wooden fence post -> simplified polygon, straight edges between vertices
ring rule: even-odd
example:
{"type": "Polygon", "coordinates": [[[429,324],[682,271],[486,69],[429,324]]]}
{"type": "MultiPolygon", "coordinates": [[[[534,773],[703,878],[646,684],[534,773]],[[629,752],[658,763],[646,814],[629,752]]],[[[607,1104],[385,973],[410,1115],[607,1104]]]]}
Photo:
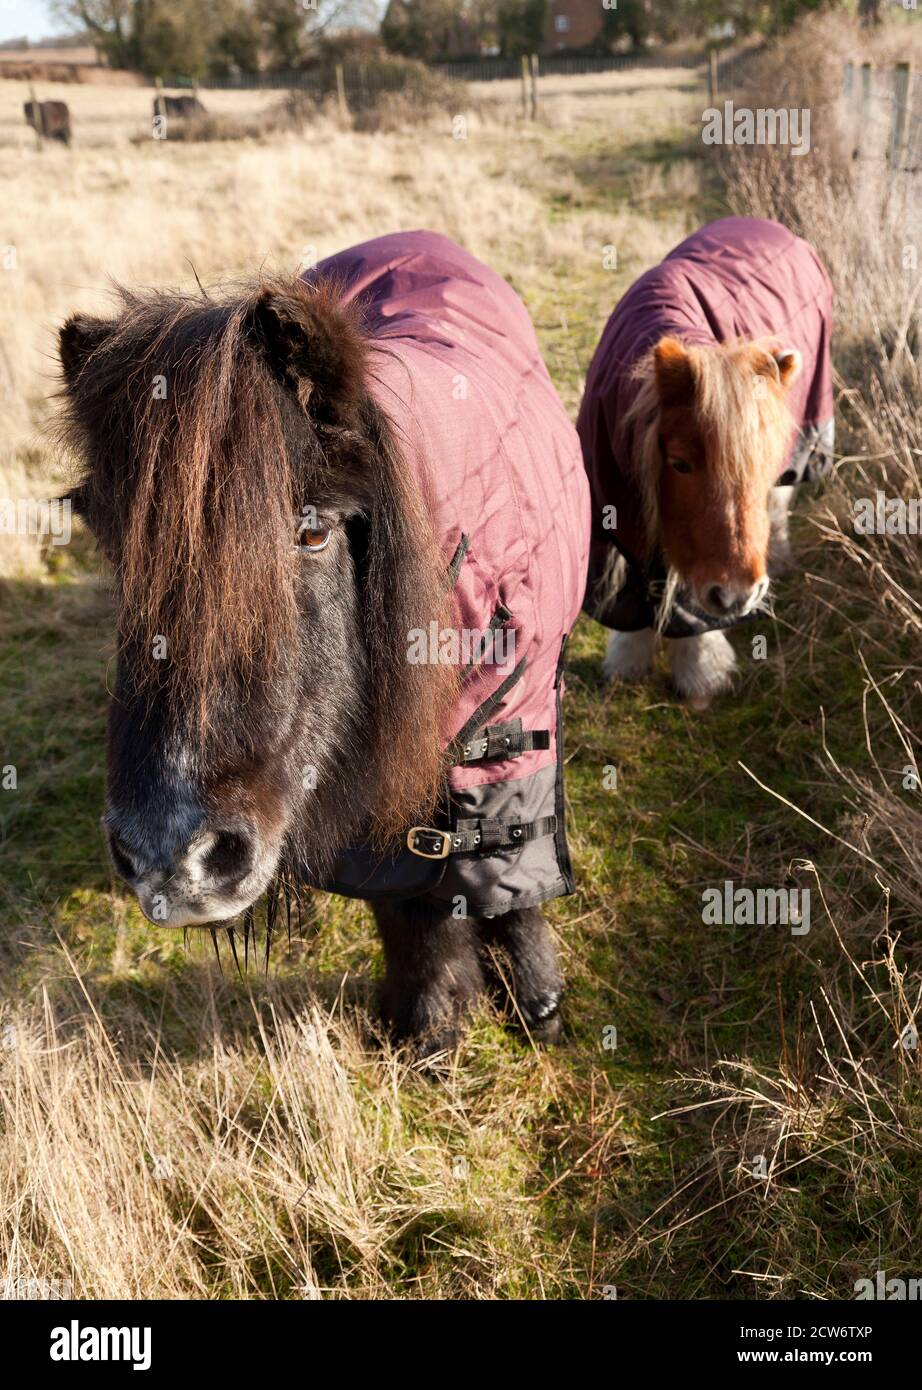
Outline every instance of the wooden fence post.
{"type": "Polygon", "coordinates": [[[529,80],[529,65],[528,58],[525,54],[521,54],[521,87],[522,109],[523,119],[527,119],[528,115],[529,101],[528,84],[529,80]]]}
{"type": "Polygon", "coordinates": [[[708,79],[709,104],[712,108],[717,100],[719,89],[719,72],[717,51],[714,47],[709,50],[708,79]]]}
{"type": "Polygon", "coordinates": [[[873,64],[869,61],[865,61],[861,65],[857,100],[854,104],[855,142],[853,157],[861,156],[870,129],[873,73],[873,64]]]}
{"type": "Polygon", "coordinates": [[[843,73],[842,96],[845,112],[845,122],[850,124],[848,130],[849,137],[852,143],[852,158],[856,158],[859,154],[857,117],[858,103],[858,70],[855,64],[850,61],[844,64],[843,73]]]}
{"type": "Polygon", "coordinates": [[[161,76],[155,77],[155,87],[156,91],[155,102],[155,109],[158,116],[165,119],[166,115],[164,98],[163,93],[163,82],[161,76]]]}
{"type": "Polygon", "coordinates": [[[336,78],[338,102],[340,116],[344,123],[348,120],[348,107],[347,103],[344,76],[344,69],[342,63],[336,63],[336,78]]]}
{"type": "Polygon", "coordinates": [[[907,61],[896,63],[893,75],[893,117],[889,158],[892,165],[898,168],[902,160],[903,153],[906,146],[910,111],[912,64],[907,61]]]}
{"type": "Polygon", "coordinates": [[[531,93],[531,106],[532,120],[537,119],[538,97],[539,59],[537,54],[532,53],[530,57],[531,93]]]}
{"type": "Polygon", "coordinates": [[[34,117],[33,122],[39,152],[43,152],[44,146],[44,120],[40,102],[38,101],[34,85],[30,84],[29,91],[30,100],[33,106],[33,113],[34,117]]]}

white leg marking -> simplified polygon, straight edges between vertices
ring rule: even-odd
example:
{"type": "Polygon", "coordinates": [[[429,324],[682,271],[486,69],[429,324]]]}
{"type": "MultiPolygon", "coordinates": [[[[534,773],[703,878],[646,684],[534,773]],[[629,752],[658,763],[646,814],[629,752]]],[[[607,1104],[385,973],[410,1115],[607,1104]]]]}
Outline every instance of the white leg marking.
{"type": "Polygon", "coordinates": [[[795,491],[795,486],[773,487],[769,494],[769,518],[770,524],[769,569],[772,576],[781,573],[790,563],[792,558],[789,536],[789,512],[795,491]]]}
{"type": "Polygon", "coordinates": [[[713,631],[692,637],[666,640],[674,683],[678,692],[697,708],[706,708],[716,695],[730,688],[735,667],[735,656],[730,642],[722,631],[713,631]]]}
{"type": "Polygon", "coordinates": [[[612,632],[603,663],[603,674],[608,680],[635,681],[641,680],[652,673],[656,646],[656,635],[653,629],[644,629],[634,632],[612,632]]]}

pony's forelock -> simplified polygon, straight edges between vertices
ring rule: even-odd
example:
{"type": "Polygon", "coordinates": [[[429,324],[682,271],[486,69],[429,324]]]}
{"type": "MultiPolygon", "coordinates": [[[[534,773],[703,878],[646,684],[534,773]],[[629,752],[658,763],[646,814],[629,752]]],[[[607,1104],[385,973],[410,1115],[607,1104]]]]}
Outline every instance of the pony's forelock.
{"type": "Polygon", "coordinates": [[[81,488],[90,520],[99,520],[101,539],[112,555],[121,602],[122,640],[131,646],[137,681],[159,685],[168,668],[170,697],[205,722],[215,690],[233,680],[245,687],[272,669],[293,632],[296,613],[290,557],[284,544],[296,506],[276,391],[267,368],[245,342],[249,298],[216,304],[183,295],[120,293],[122,311],[69,388],[65,432],[89,454],[90,467],[81,488]],[[244,547],[237,540],[242,534],[252,538],[244,547]]]}
{"type": "MultiPolygon", "coordinates": [[[[730,490],[749,480],[771,486],[770,466],[783,456],[793,429],[793,420],[782,389],[769,362],[759,362],[768,372],[755,372],[756,360],[771,356],[772,339],[685,346],[694,385],[694,404],[697,428],[710,445],[721,471],[714,481],[730,490]],[[754,386],[758,377],[763,386],[754,386]]],[[[641,505],[646,560],[656,551],[660,540],[660,490],[663,461],[659,442],[661,404],[656,378],[654,348],[649,349],[631,368],[636,387],[634,398],[623,422],[627,431],[632,430],[636,446],[628,463],[641,505]]],[[[627,564],[614,547],[597,585],[596,600],[603,604],[613,601],[627,580],[627,564]]],[[[668,620],[681,580],[676,570],[668,568],[662,595],[657,596],[656,627],[659,632],[668,620]]]]}
{"type": "Polygon", "coordinates": [[[774,467],[790,442],[793,422],[772,352],[770,340],[748,340],[687,349],[695,380],[695,399],[699,430],[712,444],[721,470],[716,479],[728,487],[751,481],[768,486],[774,479],[765,471],[774,467]]]}
{"type": "MultiPolygon", "coordinates": [[[[296,639],[298,613],[293,522],[302,503],[316,501],[315,491],[302,498],[287,447],[286,410],[297,409],[300,466],[340,492],[355,488],[370,523],[363,609],[372,707],[368,716],[374,763],[373,834],[382,841],[434,807],[443,781],[442,737],[457,693],[457,673],[444,666],[418,666],[407,662],[407,633],[434,620],[450,622],[451,602],[431,525],[384,418],[361,380],[365,349],[357,310],[343,307],[334,286],[264,281],[248,292],[218,301],[166,293],[120,293],[120,311],[80,366],[66,365],[66,408],[59,434],[89,461],[80,488],[81,506],[113,561],[119,594],[122,643],[129,644],[139,681],[159,689],[207,734],[216,697],[230,686],[243,693],[274,673],[296,639]],[[345,399],[332,401],[304,379],[286,393],[254,337],[254,321],[274,294],[282,314],[302,315],[317,336],[318,382],[331,382],[340,361],[345,399]]],[[[289,367],[288,378],[310,367],[310,344],[289,367]]]]}
{"type": "MultiPolygon", "coordinates": [[[[694,406],[697,429],[707,441],[720,470],[713,481],[732,489],[750,480],[769,485],[773,480],[766,471],[785,452],[793,429],[793,420],[780,385],[771,372],[758,374],[754,369],[755,359],[770,355],[770,339],[685,347],[694,383],[694,406]]],[[[642,500],[644,531],[649,552],[655,549],[660,533],[659,496],[662,461],[659,443],[660,400],[657,388],[653,348],[636,362],[631,370],[636,382],[636,394],[625,419],[625,427],[633,428],[636,446],[629,464],[642,500]]]]}

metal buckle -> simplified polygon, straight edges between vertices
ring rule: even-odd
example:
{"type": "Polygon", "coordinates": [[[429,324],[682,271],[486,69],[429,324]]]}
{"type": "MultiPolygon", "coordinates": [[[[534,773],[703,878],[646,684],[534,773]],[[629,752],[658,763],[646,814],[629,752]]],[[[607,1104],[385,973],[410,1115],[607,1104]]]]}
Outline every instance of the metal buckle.
{"type": "Polygon", "coordinates": [[[439,860],[448,857],[451,847],[451,837],[450,833],[423,826],[414,826],[408,831],[406,843],[409,850],[420,857],[433,860],[439,860]],[[437,842],[438,848],[432,852],[418,848],[414,841],[419,835],[431,837],[437,842]]]}

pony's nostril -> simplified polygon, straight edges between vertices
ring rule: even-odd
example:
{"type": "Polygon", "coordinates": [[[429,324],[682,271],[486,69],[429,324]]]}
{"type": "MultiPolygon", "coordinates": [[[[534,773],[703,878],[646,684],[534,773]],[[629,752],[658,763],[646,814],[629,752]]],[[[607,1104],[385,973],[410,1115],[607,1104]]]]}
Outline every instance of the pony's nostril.
{"type": "Polygon", "coordinates": [[[222,831],[217,834],[216,840],[203,861],[205,869],[215,881],[224,882],[241,878],[248,872],[252,861],[252,850],[250,842],[240,833],[228,831],[222,831]]]}
{"type": "Polygon", "coordinates": [[[728,611],[731,605],[725,592],[720,584],[712,585],[708,593],[708,597],[712,607],[720,611],[728,611]]]}

